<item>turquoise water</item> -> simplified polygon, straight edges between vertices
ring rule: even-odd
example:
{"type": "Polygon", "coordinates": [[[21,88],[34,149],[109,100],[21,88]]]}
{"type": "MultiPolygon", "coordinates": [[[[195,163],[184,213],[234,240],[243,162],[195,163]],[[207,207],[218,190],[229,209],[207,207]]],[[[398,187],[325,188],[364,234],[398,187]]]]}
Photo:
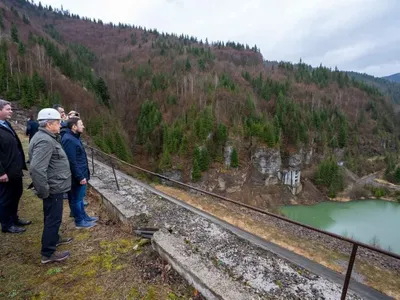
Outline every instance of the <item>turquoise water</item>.
{"type": "Polygon", "coordinates": [[[321,229],[347,237],[369,244],[378,246],[392,252],[400,254],[400,204],[395,202],[391,202],[380,200],[360,200],[342,203],[343,202],[325,202],[310,206],[287,206],[281,207],[281,212],[287,217],[293,220],[321,229]]]}

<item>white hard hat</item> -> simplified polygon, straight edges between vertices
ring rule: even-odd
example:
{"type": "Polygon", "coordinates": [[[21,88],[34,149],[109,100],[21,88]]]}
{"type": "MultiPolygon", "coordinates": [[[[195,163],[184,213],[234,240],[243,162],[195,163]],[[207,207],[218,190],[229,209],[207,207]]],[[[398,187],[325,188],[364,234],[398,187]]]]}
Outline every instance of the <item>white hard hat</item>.
{"type": "Polygon", "coordinates": [[[41,110],[40,110],[38,114],[38,121],[45,120],[61,120],[61,116],[59,112],[56,110],[52,108],[45,108],[41,110]]]}

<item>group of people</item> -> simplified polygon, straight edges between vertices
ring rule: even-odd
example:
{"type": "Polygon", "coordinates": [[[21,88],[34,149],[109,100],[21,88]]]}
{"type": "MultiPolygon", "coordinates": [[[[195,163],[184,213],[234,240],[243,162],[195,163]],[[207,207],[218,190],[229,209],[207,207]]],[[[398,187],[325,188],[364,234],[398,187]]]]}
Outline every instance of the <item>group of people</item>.
{"type": "MultiPolygon", "coordinates": [[[[26,133],[29,137],[29,170],[35,191],[37,196],[43,200],[44,225],[42,237],[41,262],[46,263],[64,260],[70,256],[69,251],[59,252],[55,250],[57,246],[71,242],[73,238],[61,238],[58,233],[62,220],[64,194],[67,194],[71,213],[75,220],[75,228],[90,228],[96,225],[98,218],[88,216],[85,210],[84,201],[88,182],[90,178],[87,156],[80,137],[85,127],[78,113],[72,110],[67,116],[62,105],[56,105],[51,108],[46,108],[39,111],[37,121],[31,116],[26,133]]],[[[24,152],[19,138],[8,120],[12,117],[11,103],[0,98],[0,221],[3,233],[21,233],[25,231],[23,227],[32,223],[18,217],[18,205],[22,194],[23,186],[22,180],[23,170],[27,170],[24,152]]]]}

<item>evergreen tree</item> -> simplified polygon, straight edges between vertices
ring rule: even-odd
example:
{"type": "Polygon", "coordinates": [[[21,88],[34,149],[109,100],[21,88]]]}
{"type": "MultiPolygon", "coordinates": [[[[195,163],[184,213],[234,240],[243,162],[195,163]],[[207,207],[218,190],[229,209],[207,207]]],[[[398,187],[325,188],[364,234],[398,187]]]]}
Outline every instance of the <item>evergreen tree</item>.
{"type": "MultiPolygon", "coordinates": [[[[0,55],[0,93],[4,93],[6,91],[7,85],[8,70],[7,65],[7,61],[5,56],[4,55],[0,55]]],[[[1,54],[3,54],[2,52],[1,54]]]]}
{"type": "Polygon", "coordinates": [[[338,139],[338,144],[341,149],[347,145],[348,131],[347,127],[347,123],[343,121],[343,123],[342,121],[339,128],[338,139]]]}
{"type": "Polygon", "coordinates": [[[188,70],[188,73],[191,69],[191,64],[189,60],[189,58],[186,59],[185,68],[187,72],[188,70]]]}
{"type": "Polygon", "coordinates": [[[400,183],[400,167],[397,167],[394,173],[394,179],[396,184],[400,183]]]}
{"type": "Polygon", "coordinates": [[[201,171],[199,165],[199,164],[196,158],[193,160],[192,173],[192,180],[194,181],[198,181],[201,177],[201,171]]]}
{"type": "Polygon", "coordinates": [[[130,162],[130,156],[128,148],[122,136],[117,129],[115,132],[115,152],[117,157],[124,161],[129,162],[130,162]]]}
{"type": "Polygon", "coordinates": [[[140,111],[137,123],[137,144],[144,144],[147,140],[152,134],[156,127],[160,124],[162,116],[160,111],[155,103],[147,100],[142,104],[140,111]]]}
{"type": "Polygon", "coordinates": [[[208,170],[210,162],[211,161],[209,153],[207,149],[208,148],[204,148],[200,150],[200,155],[199,166],[201,171],[205,171],[208,170]]]}
{"type": "Polygon", "coordinates": [[[328,193],[329,197],[334,198],[337,192],[343,190],[344,186],[344,182],[343,173],[339,166],[337,165],[337,161],[333,158],[328,158],[319,164],[315,179],[317,183],[324,186],[328,188],[328,193]]]}
{"type": "Polygon", "coordinates": [[[231,165],[234,169],[235,168],[239,167],[239,159],[238,154],[235,148],[233,148],[231,155],[231,165]]]}
{"type": "Polygon", "coordinates": [[[181,141],[180,148],[179,146],[179,151],[180,155],[186,155],[188,151],[188,147],[189,143],[188,139],[186,135],[184,135],[181,141]]]}
{"type": "Polygon", "coordinates": [[[30,21],[24,13],[23,16],[23,21],[24,23],[29,25],[30,23],[30,21]]]}
{"type": "Polygon", "coordinates": [[[19,35],[18,30],[15,24],[13,22],[11,25],[11,35],[12,41],[16,42],[14,43],[19,43],[19,35]]]}
{"type": "Polygon", "coordinates": [[[164,150],[162,154],[162,156],[160,160],[159,167],[159,168],[163,170],[163,169],[167,169],[172,167],[172,164],[170,154],[168,150],[164,150]]]}
{"type": "Polygon", "coordinates": [[[386,171],[385,172],[387,175],[394,171],[396,167],[396,160],[395,156],[391,153],[388,153],[385,158],[386,167],[386,171]]]}
{"type": "Polygon", "coordinates": [[[20,56],[24,56],[24,55],[26,51],[25,45],[21,42],[19,42],[18,47],[18,53],[20,56]]]}
{"type": "Polygon", "coordinates": [[[37,96],[41,94],[45,94],[46,87],[43,78],[42,79],[36,70],[35,70],[32,77],[33,89],[34,87],[35,95],[37,96]]]}
{"type": "Polygon", "coordinates": [[[204,59],[203,58],[199,58],[201,59],[198,59],[199,70],[201,71],[205,71],[206,68],[204,59]]]}
{"type": "Polygon", "coordinates": [[[107,86],[103,78],[101,77],[99,77],[96,83],[96,90],[103,104],[109,108],[110,108],[109,98],[110,100],[110,98],[107,86]]]}
{"type": "Polygon", "coordinates": [[[3,14],[1,10],[0,13],[0,28],[3,29],[5,28],[3,18],[3,14]]]}

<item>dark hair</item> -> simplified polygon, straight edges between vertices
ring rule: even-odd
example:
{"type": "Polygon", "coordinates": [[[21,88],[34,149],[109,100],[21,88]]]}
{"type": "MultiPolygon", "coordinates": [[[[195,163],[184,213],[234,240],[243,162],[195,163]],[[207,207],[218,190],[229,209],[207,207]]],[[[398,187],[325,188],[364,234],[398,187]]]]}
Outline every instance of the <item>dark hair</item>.
{"type": "Polygon", "coordinates": [[[30,121],[31,120],[35,120],[34,117],[34,115],[32,114],[30,115],[29,116],[30,121]]]}
{"type": "Polygon", "coordinates": [[[67,128],[72,129],[73,125],[77,125],[78,121],[82,119],[75,117],[73,118],[71,118],[66,121],[67,125],[67,128]]]}
{"type": "Polygon", "coordinates": [[[62,107],[60,108],[62,108],[64,107],[60,104],[54,104],[52,108],[58,110],[58,108],[62,107]]]}
{"type": "Polygon", "coordinates": [[[79,113],[75,111],[72,111],[68,113],[68,117],[71,118],[80,118],[80,114],[79,113]]]}

